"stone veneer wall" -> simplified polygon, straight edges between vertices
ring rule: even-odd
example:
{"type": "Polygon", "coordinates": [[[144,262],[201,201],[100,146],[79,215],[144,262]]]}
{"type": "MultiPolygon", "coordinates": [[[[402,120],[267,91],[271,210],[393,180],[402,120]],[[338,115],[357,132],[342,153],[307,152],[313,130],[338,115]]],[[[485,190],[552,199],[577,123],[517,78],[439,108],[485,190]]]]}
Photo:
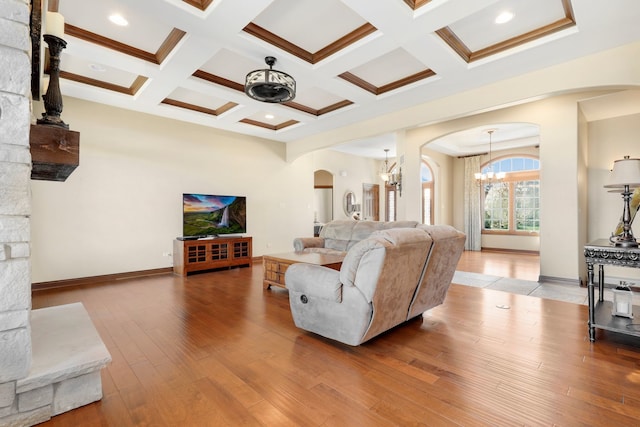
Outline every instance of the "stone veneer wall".
{"type": "Polygon", "coordinates": [[[31,65],[30,0],[0,0],[0,426],[29,426],[43,422],[53,416],[102,399],[101,371],[112,359],[82,304],[78,303],[31,311],[30,220],[30,193],[31,159],[29,139],[31,120],[31,65]]]}
{"type": "Polygon", "coordinates": [[[30,7],[29,0],[0,0],[0,425],[25,425],[34,423],[30,419],[34,415],[31,410],[20,413],[16,391],[16,381],[27,376],[31,364],[32,354],[30,327],[31,289],[29,249],[30,229],[30,184],[31,158],[29,148],[29,138],[31,102],[30,86],[31,76],[30,7]]]}

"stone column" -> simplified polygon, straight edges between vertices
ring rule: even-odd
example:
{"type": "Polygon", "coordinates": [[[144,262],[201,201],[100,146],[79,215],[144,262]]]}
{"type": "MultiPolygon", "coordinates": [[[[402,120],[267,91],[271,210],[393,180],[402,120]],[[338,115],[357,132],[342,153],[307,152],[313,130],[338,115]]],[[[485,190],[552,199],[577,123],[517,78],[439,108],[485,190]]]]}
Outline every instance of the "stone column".
{"type": "Polygon", "coordinates": [[[31,304],[31,289],[29,249],[30,183],[31,159],[29,148],[29,138],[31,98],[30,89],[31,71],[30,12],[29,0],[0,0],[0,299],[0,425],[29,422],[23,418],[20,422],[13,415],[18,405],[15,390],[16,381],[27,376],[31,362],[30,312],[31,304]]]}

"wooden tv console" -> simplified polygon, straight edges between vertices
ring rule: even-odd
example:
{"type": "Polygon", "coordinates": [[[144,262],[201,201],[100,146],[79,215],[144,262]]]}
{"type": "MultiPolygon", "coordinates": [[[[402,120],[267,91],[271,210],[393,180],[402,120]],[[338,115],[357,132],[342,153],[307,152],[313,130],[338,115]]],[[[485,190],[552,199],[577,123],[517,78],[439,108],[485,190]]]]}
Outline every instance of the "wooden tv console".
{"type": "Polygon", "coordinates": [[[216,237],[218,238],[194,240],[174,240],[173,251],[173,270],[175,274],[181,275],[185,276],[191,272],[238,266],[250,266],[252,261],[252,237],[216,237]]]}

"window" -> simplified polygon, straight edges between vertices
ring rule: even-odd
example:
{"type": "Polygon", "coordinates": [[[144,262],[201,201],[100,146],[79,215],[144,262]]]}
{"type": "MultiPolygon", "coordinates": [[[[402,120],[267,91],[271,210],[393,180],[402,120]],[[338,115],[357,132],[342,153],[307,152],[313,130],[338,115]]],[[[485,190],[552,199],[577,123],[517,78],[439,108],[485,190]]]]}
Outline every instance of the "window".
{"type": "Polygon", "coordinates": [[[433,225],[434,221],[434,194],[433,190],[434,186],[433,174],[429,165],[423,160],[421,164],[422,199],[422,223],[428,225],[433,225]]]}
{"type": "Polygon", "coordinates": [[[483,209],[484,213],[483,233],[508,234],[537,234],[540,228],[539,214],[540,204],[539,159],[524,157],[510,157],[497,160],[490,165],[485,165],[482,170],[483,174],[491,169],[495,172],[505,172],[505,179],[500,183],[484,185],[483,209]]]}
{"type": "Polygon", "coordinates": [[[529,181],[520,181],[515,183],[514,190],[514,198],[515,204],[514,209],[515,223],[516,231],[539,231],[539,180],[531,180],[529,181]]]}
{"type": "Polygon", "coordinates": [[[396,187],[391,185],[385,184],[385,194],[386,198],[385,215],[385,221],[396,221],[396,200],[397,192],[396,187]]]}
{"type": "Polygon", "coordinates": [[[495,185],[485,185],[484,202],[484,230],[509,230],[509,193],[508,188],[501,184],[495,185]]]}

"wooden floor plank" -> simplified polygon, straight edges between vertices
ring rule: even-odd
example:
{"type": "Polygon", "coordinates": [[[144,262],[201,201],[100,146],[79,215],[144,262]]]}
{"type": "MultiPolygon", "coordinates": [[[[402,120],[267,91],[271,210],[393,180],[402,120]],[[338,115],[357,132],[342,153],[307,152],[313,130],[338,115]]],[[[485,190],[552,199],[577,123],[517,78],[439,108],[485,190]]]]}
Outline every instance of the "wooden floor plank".
{"type": "MultiPolygon", "coordinates": [[[[587,340],[587,306],[452,284],[444,304],[360,346],[350,347],[295,328],[293,323],[286,289],[263,290],[261,263],[252,267],[197,274],[185,277],[168,274],[35,292],[32,301],[33,309],[81,301],[86,306],[114,361],[103,372],[103,400],[55,417],[42,426],[220,426],[257,425],[266,426],[421,425],[482,426],[555,425],[585,426],[640,425],[640,340],[601,331],[595,344],[587,340]],[[497,308],[506,303],[510,309],[497,308]]],[[[515,254],[464,254],[459,267],[472,272],[503,275],[528,280],[539,273],[539,258],[527,254],[519,266],[515,254]]]]}

